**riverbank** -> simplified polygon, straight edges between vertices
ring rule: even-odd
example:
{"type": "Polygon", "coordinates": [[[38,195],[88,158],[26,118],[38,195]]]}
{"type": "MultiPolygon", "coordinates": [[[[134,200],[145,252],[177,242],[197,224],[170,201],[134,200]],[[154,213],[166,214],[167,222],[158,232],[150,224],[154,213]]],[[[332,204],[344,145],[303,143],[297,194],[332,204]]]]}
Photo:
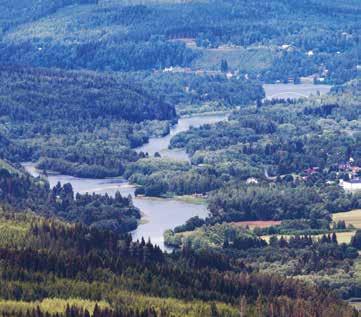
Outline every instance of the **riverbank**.
{"type": "Polygon", "coordinates": [[[159,153],[162,157],[171,159],[176,160],[185,161],[189,161],[188,155],[184,149],[169,149],[170,142],[173,136],[179,133],[184,132],[188,130],[192,127],[198,127],[202,125],[209,124],[213,124],[218,122],[228,120],[228,112],[214,112],[209,113],[204,113],[200,114],[181,117],[178,121],[178,123],[171,128],[170,132],[167,136],[159,138],[150,138],[147,143],[135,149],[139,154],[140,152],[147,153],[153,157],[155,153],[159,153]]]}
{"type": "MultiPolygon", "coordinates": [[[[59,182],[63,184],[68,183],[72,184],[73,190],[82,194],[86,193],[107,194],[113,197],[118,190],[123,197],[132,196],[134,206],[141,210],[142,216],[137,229],[131,232],[134,241],[141,238],[150,239],[153,243],[158,245],[164,250],[169,250],[164,244],[164,240],[163,233],[167,230],[183,224],[190,218],[197,216],[204,218],[208,216],[208,211],[206,205],[194,199],[187,197],[183,199],[179,197],[170,198],[138,197],[134,195],[136,186],[121,178],[93,179],[78,178],[71,176],[59,174],[50,174],[45,176],[52,188],[59,182]]],[[[23,163],[25,170],[35,177],[40,176],[41,172],[37,170],[34,163],[23,163]]]]}
{"type": "MultiPolygon", "coordinates": [[[[206,218],[208,214],[205,198],[194,195],[184,196],[177,196],[169,198],[139,197],[135,196],[135,185],[122,178],[108,178],[102,179],[80,178],[59,174],[50,174],[46,176],[51,186],[55,186],[58,182],[65,183],[71,183],[75,192],[84,193],[88,192],[91,193],[114,195],[118,190],[121,195],[127,197],[129,194],[133,199],[134,206],[140,209],[142,213],[142,218],[137,229],[131,233],[134,239],[149,238],[165,250],[163,234],[166,230],[182,225],[190,218],[197,216],[201,218],[206,218]]],[[[147,153],[151,156],[158,152],[162,157],[174,160],[189,161],[188,155],[184,149],[168,149],[172,137],[177,134],[188,130],[192,127],[198,127],[205,124],[213,124],[228,119],[228,113],[222,112],[212,113],[214,112],[181,117],[178,123],[171,128],[168,135],[162,137],[150,138],[148,143],[134,150],[140,152],[147,153]]],[[[35,164],[24,164],[24,166],[32,176],[39,176],[39,171],[36,170],[35,164]]]]}
{"type": "Polygon", "coordinates": [[[176,200],[188,203],[200,205],[205,205],[207,204],[206,197],[201,197],[194,195],[184,195],[182,196],[174,196],[173,198],[176,200]]]}

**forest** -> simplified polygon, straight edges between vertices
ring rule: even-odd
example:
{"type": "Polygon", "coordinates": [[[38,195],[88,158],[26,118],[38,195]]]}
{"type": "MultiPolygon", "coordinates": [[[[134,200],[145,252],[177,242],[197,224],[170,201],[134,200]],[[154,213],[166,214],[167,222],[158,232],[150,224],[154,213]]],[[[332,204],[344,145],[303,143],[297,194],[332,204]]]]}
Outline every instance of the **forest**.
{"type": "Polygon", "coordinates": [[[169,124],[177,119],[175,107],[148,93],[139,86],[127,83],[112,75],[83,72],[67,72],[59,70],[37,69],[24,67],[2,66],[0,71],[1,91],[0,115],[4,128],[1,132],[1,141],[5,146],[0,157],[19,162],[43,159],[42,168],[61,171],[65,170],[74,175],[85,177],[96,177],[117,176],[123,173],[125,162],[137,160],[137,154],[131,149],[148,141],[150,131],[154,131],[164,126],[163,122],[169,124]]]}
{"type": "MultiPolygon", "coordinates": [[[[6,234],[1,236],[0,245],[2,282],[0,293],[5,302],[0,302],[0,310],[7,305],[11,307],[9,299],[30,302],[46,298],[62,297],[73,298],[86,296],[90,301],[104,303],[104,309],[94,304],[91,312],[93,316],[183,316],[178,309],[187,309],[187,300],[195,303],[185,316],[239,316],[240,311],[246,316],[306,316],[310,314],[319,314],[323,316],[357,316],[357,312],[341,302],[332,295],[314,286],[308,286],[304,282],[261,273],[253,272],[252,268],[245,266],[234,272],[230,271],[231,262],[227,255],[220,255],[211,251],[199,253],[186,249],[180,254],[165,255],[148,241],[132,241],[129,236],[117,235],[92,229],[79,225],[69,225],[57,220],[47,220],[41,217],[23,213],[17,214],[4,212],[1,216],[1,222],[8,225],[6,234]],[[6,242],[6,236],[15,232],[12,249],[6,242]],[[164,300],[156,300],[162,297],[172,297],[173,304],[164,300]],[[126,302],[127,292],[133,295],[126,302]],[[20,236],[18,227],[23,228],[20,236]]],[[[14,316],[26,314],[27,308],[31,317],[31,304],[14,307],[14,316]]],[[[83,307],[73,308],[67,306],[61,315],[68,316],[70,310],[79,310],[83,307]]],[[[33,315],[42,312],[41,306],[35,307],[33,315]]],[[[48,310],[57,308],[47,306],[48,310]]]]}
{"type": "Polygon", "coordinates": [[[179,73],[167,72],[153,72],[145,71],[143,72],[133,72],[121,73],[123,77],[128,80],[142,85],[143,88],[163,97],[167,103],[176,105],[177,115],[187,115],[198,112],[221,111],[225,111],[233,109],[237,106],[251,104],[261,100],[266,96],[259,80],[246,80],[240,77],[232,78],[228,79],[224,73],[210,74],[179,73]]]}
{"type": "Polygon", "coordinates": [[[73,189],[71,184],[62,184],[58,183],[54,188],[50,188],[49,184],[45,180],[39,179],[34,179],[24,172],[15,169],[15,173],[7,168],[0,168],[0,202],[2,207],[7,209],[14,210],[19,212],[29,210],[48,217],[53,217],[55,216],[73,223],[81,223],[88,226],[121,233],[128,232],[136,228],[141,215],[139,210],[132,203],[132,197],[122,197],[119,192],[113,198],[107,195],[85,194],[74,193],[73,189]]]}
{"type": "Polygon", "coordinates": [[[0,63],[18,64],[69,69],[78,69],[83,68],[101,71],[132,71],[160,69],[172,66],[190,67],[210,48],[220,48],[226,46],[258,49],[263,46],[281,48],[269,66],[259,73],[253,74],[269,82],[282,81],[292,78],[297,81],[301,77],[316,74],[331,83],[343,83],[356,77],[359,53],[360,15],[359,5],[356,1],[344,0],[339,2],[306,0],[298,1],[267,0],[260,6],[252,1],[222,1],[177,3],[179,1],[141,4],[138,0],[123,4],[109,0],[70,1],[24,1],[14,4],[4,0],[1,5],[0,25],[2,29],[0,36],[0,63]],[[176,39],[190,38],[195,41],[197,48],[191,48],[176,39]],[[27,8],[18,14],[19,8],[27,8]]]}
{"type": "Polygon", "coordinates": [[[4,146],[4,150],[0,153],[0,157],[17,162],[33,160],[38,161],[38,167],[45,171],[55,171],[81,177],[100,178],[123,175],[128,164],[137,161],[140,157],[133,149],[147,142],[150,137],[167,134],[171,125],[178,121],[175,105],[211,102],[217,104],[213,109],[231,109],[240,104],[254,103],[264,97],[264,92],[259,82],[247,82],[243,80],[229,80],[223,76],[213,77],[183,76],[162,76],[139,74],[104,74],[82,71],[69,71],[10,66],[2,66],[0,70],[1,91],[0,118],[5,127],[0,132],[0,141],[4,146]],[[184,92],[184,85],[190,85],[190,93],[184,92]],[[238,95],[233,93],[239,88],[238,95]],[[178,83],[172,86],[170,82],[178,83]],[[223,94],[228,89],[228,95],[223,94]]]}
{"type": "Polygon", "coordinates": [[[210,1],[142,0],[0,0],[0,316],[9,317],[359,317],[361,308],[361,193],[355,190],[361,179],[361,97],[360,62],[361,6],[358,0],[214,0],[210,1]],[[274,99],[268,95],[265,84],[287,85],[296,89],[306,86],[333,88],[325,96],[320,89],[310,97],[297,99],[274,99]],[[138,234],[140,226],[152,225],[149,208],[143,206],[167,206],[155,211],[159,227],[173,216],[185,219],[190,205],[194,216],[162,233],[152,235],[152,239],[138,234]],[[58,173],[79,181],[98,181],[109,185],[105,195],[90,186],[80,191],[76,184],[50,181],[58,173]],[[200,117],[216,114],[225,119],[217,123],[197,124],[196,120],[182,126],[179,120],[196,114],[200,117]],[[155,152],[142,149],[156,136],[168,144],[155,152]],[[36,177],[29,174],[24,166],[36,167],[36,177]],[[120,194],[123,184],[128,194],[120,194]],[[174,152],[184,159],[173,158],[174,152]]]}
{"type": "Polygon", "coordinates": [[[86,72],[67,72],[54,70],[26,68],[26,67],[3,66],[0,71],[2,87],[2,100],[1,115],[8,117],[16,122],[32,122],[36,120],[45,121],[48,125],[54,121],[76,122],[80,125],[90,120],[105,120],[110,119],[137,122],[148,120],[170,120],[176,117],[174,108],[153,95],[148,94],[138,86],[131,86],[126,82],[120,82],[115,76],[86,72]]]}
{"type": "MultiPolygon", "coordinates": [[[[357,128],[359,123],[360,80],[356,80],[344,86],[336,87],[328,97],[316,97],[308,100],[294,101],[266,101],[234,110],[227,121],[192,129],[175,135],[171,140],[170,148],[185,148],[191,159],[191,165],[178,166],[179,164],[169,162],[166,168],[162,168],[162,161],[149,158],[143,158],[128,165],[124,175],[143,187],[143,193],[153,187],[154,183],[158,184],[156,191],[152,190],[152,195],[160,196],[169,193],[180,195],[189,194],[205,194],[213,190],[221,189],[225,184],[229,185],[228,189],[239,186],[239,182],[252,181],[257,191],[267,190],[269,184],[304,188],[315,187],[324,187],[326,183],[336,185],[341,180],[349,180],[349,173],[345,167],[351,158],[355,167],[360,166],[359,135],[357,128]]],[[[340,210],[348,209],[351,204],[340,201],[340,210]]]]}

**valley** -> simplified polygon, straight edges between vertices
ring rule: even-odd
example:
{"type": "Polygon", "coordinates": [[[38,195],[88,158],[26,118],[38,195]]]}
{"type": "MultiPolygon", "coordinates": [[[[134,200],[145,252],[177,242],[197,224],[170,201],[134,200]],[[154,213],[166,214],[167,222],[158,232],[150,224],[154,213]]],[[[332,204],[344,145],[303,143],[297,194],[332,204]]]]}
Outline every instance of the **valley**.
{"type": "MultiPolygon", "coordinates": [[[[107,194],[113,197],[118,190],[123,197],[132,196],[134,205],[142,211],[142,219],[139,226],[132,234],[134,240],[139,240],[143,237],[150,240],[165,250],[164,239],[163,233],[167,230],[172,229],[183,224],[190,218],[195,217],[206,218],[209,213],[205,204],[196,204],[175,199],[167,198],[144,197],[134,196],[135,189],[135,185],[131,184],[125,179],[117,178],[97,179],[75,178],[77,177],[48,172],[47,180],[49,181],[50,187],[54,187],[59,181],[62,184],[70,183],[73,187],[75,193],[86,194],[86,193],[107,194]]],[[[184,149],[169,149],[170,141],[172,137],[179,133],[187,131],[190,127],[195,128],[207,124],[213,124],[222,121],[227,120],[227,114],[217,113],[206,113],[203,114],[180,118],[177,124],[170,129],[170,133],[163,137],[150,138],[148,143],[134,150],[146,153],[153,157],[156,152],[160,154],[162,158],[174,160],[189,161],[188,155],[184,149]]],[[[301,91],[304,97],[313,94],[319,90],[326,91],[330,88],[326,86],[321,86],[321,90],[318,85],[307,85],[298,87],[297,85],[280,85],[274,84],[265,87],[267,99],[277,99],[286,92],[290,99],[301,91]]],[[[40,175],[36,168],[36,164],[31,163],[22,164],[29,173],[35,177],[40,175]]]]}
{"type": "Polygon", "coordinates": [[[360,36],[361,5],[357,0],[238,0],[192,1],[44,0],[0,0],[0,317],[360,317],[361,279],[361,192],[357,190],[361,182],[361,121],[360,36]]]}

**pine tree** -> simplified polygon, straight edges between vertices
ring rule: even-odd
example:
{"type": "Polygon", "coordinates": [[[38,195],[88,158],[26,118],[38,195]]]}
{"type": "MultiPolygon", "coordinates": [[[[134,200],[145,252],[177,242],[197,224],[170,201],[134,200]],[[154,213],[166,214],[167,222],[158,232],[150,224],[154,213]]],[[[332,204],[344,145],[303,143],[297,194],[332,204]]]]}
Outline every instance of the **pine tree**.
{"type": "Polygon", "coordinates": [[[226,73],[228,72],[228,68],[229,69],[227,60],[222,59],[221,62],[221,72],[226,73]]]}
{"type": "Polygon", "coordinates": [[[331,239],[332,243],[337,244],[338,244],[337,237],[336,233],[334,232],[333,231],[331,239]]]}
{"type": "Polygon", "coordinates": [[[211,317],[218,317],[219,315],[217,307],[215,303],[213,301],[210,306],[211,317]]]}

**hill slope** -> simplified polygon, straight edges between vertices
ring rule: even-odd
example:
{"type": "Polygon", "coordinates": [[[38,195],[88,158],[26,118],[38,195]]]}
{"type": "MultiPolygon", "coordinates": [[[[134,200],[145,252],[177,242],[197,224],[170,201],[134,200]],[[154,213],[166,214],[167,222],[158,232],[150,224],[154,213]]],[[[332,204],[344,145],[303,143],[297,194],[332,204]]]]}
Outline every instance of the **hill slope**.
{"type": "Polygon", "coordinates": [[[101,232],[78,225],[70,225],[57,220],[48,220],[29,214],[17,214],[0,213],[0,227],[7,228],[0,237],[0,246],[2,281],[0,288],[0,298],[8,299],[0,302],[0,312],[7,312],[7,316],[24,316],[28,309],[26,316],[42,316],[41,311],[64,316],[84,317],[89,315],[65,308],[67,304],[90,310],[106,310],[101,313],[97,311],[93,316],[132,317],[171,317],[202,317],[209,316],[230,317],[243,316],[248,317],[269,316],[290,317],[315,315],[319,316],[338,317],[358,316],[357,312],[353,312],[352,308],[326,292],[297,280],[253,272],[249,273],[242,269],[238,272],[229,272],[229,258],[210,252],[204,252],[200,254],[184,253],[177,256],[162,254],[160,250],[149,242],[132,242],[128,236],[117,236],[108,232],[101,232]],[[113,315],[109,309],[122,311],[113,315]],[[100,307],[94,308],[96,301],[100,307]]]}
{"type": "Polygon", "coordinates": [[[137,154],[130,148],[145,143],[150,135],[146,127],[148,121],[154,120],[153,126],[167,126],[168,122],[160,122],[177,119],[174,107],[138,87],[111,75],[80,71],[65,71],[3,66],[0,69],[0,117],[3,123],[0,141],[4,149],[0,156],[16,161],[36,160],[42,157],[63,160],[56,170],[63,170],[65,164],[69,173],[84,177],[96,177],[117,176],[122,174],[124,162],[136,160],[137,154]]]}
{"type": "Polygon", "coordinates": [[[72,4],[83,3],[91,3],[96,1],[88,0],[24,0],[12,1],[4,0],[0,0],[0,35],[2,30],[4,32],[14,27],[19,24],[35,20],[55,12],[59,9],[72,4]]]}
{"type": "MultiPolygon", "coordinates": [[[[258,60],[251,61],[255,65],[262,66],[262,76],[266,81],[284,80],[291,76],[306,76],[318,73],[333,82],[344,82],[356,76],[357,57],[359,53],[359,43],[361,7],[360,2],[345,0],[339,2],[304,0],[300,1],[268,0],[259,5],[259,1],[219,1],[199,2],[126,5],[121,1],[112,1],[100,0],[92,4],[78,4],[74,1],[65,2],[74,5],[61,8],[52,14],[34,15],[33,19],[16,27],[5,31],[0,46],[0,61],[38,66],[52,66],[64,68],[84,68],[102,70],[120,70],[124,71],[162,68],[172,66],[190,66],[199,57],[204,55],[211,60],[213,55],[229,57],[228,50],[213,52],[210,57],[208,48],[233,48],[232,65],[244,65],[244,63],[235,63],[234,58],[248,58],[243,48],[253,47],[258,60]],[[198,48],[185,45],[180,39],[192,39],[198,48]],[[275,59],[264,57],[274,53],[275,59]],[[311,50],[313,55],[307,55],[311,50]]],[[[206,58],[201,58],[199,63],[193,65],[208,65],[206,58]]]]}
{"type": "Polygon", "coordinates": [[[77,72],[68,72],[51,70],[10,67],[2,66],[0,70],[0,82],[1,86],[0,95],[0,115],[11,118],[9,120],[30,122],[41,119],[50,121],[59,120],[76,121],[80,120],[105,118],[137,122],[145,120],[167,120],[174,119],[176,115],[174,108],[136,87],[132,87],[126,83],[122,82],[111,76],[93,73],[77,72]]]}

